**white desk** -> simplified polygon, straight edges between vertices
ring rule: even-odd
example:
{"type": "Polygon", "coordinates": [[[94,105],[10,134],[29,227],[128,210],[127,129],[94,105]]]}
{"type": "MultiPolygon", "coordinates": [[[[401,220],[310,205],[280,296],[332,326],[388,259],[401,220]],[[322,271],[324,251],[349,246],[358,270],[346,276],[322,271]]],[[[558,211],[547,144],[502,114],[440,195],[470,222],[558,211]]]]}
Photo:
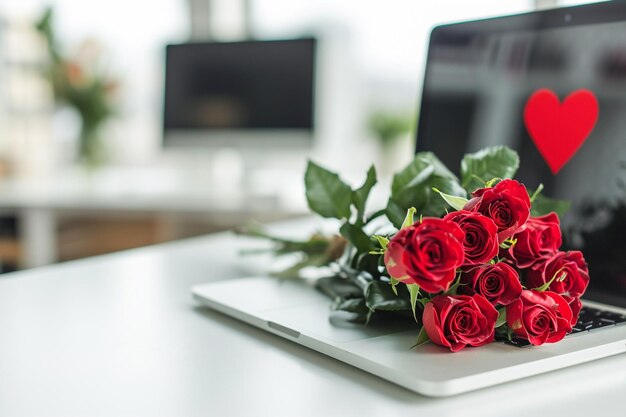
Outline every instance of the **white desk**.
{"type": "Polygon", "coordinates": [[[5,275],[0,280],[0,416],[72,417],[99,416],[248,416],[468,416],[624,416],[624,395],[626,391],[626,354],[448,399],[425,398],[315,352],[196,305],[189,294],[189,287],[198,283],[247,275],[264,263],[251,259],[241,259],[237,252],[243,244],[229,233],[194,239],[5,275]]]}
{"type": "Polygon", "coordinates": [[[68,216],[87,213],[118,213],[139,215],[149,213],[203,216],[217,224],[236,224],[251,218],[268,217],[276,219],[307,213],[300,175],[294,176],[294,181],[282,180],[279,188],[268,186],[278,182],[270,179],[254,184],[247,184],[246,191],[236,184],[223,183],[216,185],[213,178],[179,170],[105,169],[88,175],[81,171],[63,173],[47,179],[31,180],[0,180],[0,213],[15,213],[20,220],[20,232],[24,255],[23,263],[26,268],[48,265],[57,261],[56,246],[56,228],[58,215],[68,216]]]}

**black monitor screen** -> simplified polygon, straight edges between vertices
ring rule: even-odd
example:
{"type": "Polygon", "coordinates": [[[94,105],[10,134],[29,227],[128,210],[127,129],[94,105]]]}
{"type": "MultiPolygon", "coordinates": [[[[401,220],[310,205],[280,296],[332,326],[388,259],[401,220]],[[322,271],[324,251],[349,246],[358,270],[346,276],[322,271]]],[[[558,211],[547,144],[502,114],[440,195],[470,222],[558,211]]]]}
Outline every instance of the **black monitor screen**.
{"type": "Polygon", "coordinates": [[[164,126],[165,130],[258,129],[284,129],[311,130],[313,125],[313,110],[315,42],[312,38],[280,41],[255,41],[224,43],[217,42],[169,45],[166,51],[166,72],[164,126]]]}
{"type": "Polygon", "coordinates": [[[604,296],[609,293],[614,301],[626,306],[626,7],[625,2],[610,2],[537,13],[439,27],[433,31],[428,56],[417,139],[417,150],[432,150],[445,164],[458,173],[460,160],[465,153],[476,151],[488,145],[507,145],[520,153],[521,163],[517,178],[532,189],[543,182],[546,196],[572,201],[571,210],[562,220],[565,248],[582,250],[589,264],[591,279],[588,295],[608,299],[604,296]],[[568,149],[574,142],[582,144],[576,153],[568,149]],[[565,164],[564,159],[573,153],[565,164]]]}

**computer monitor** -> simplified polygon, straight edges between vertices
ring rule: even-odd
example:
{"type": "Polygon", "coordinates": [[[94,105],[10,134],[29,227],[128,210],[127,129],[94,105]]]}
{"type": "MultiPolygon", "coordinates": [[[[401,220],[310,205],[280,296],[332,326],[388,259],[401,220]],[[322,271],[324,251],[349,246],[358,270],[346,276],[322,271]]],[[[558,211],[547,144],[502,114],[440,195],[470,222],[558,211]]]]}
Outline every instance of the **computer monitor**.
{"type": "Polygon", "coordinates": [[[273,146],[283,148],[310,146],[313,138],[316,40],[311,38],[287,40],[191,43],[166,46],[166,66],[163,129],[165,147],[191,147],[195,149],[204,147],[253,148],[267,148],[273,146]]]}
{"type": "Polygon", "coordinates": [[[458,173],[460,160],[464,153],[478,150],[488,145],[506,145],[517,150],[522,158],[517,178],[531,188],[543,182],[546,196],[572,201],[571,210],[562,220],[565,248],[583,249],[589,265],[591,278],[588,296],[603,301],[625,305],[626,295],[626,107],[626,1],[606,2],[486,20],[439,26],[431,33],[417,136],[417,150],[434,151],[444,163],[458,173]],[[596,96],[600,114],[591,133],[575,155],[561,170],[554,174],[531,139],[524,121],[525,108],[531,96],[541,89],[551,89],[562,101],[574,91],[585,90],[596,96]]]}

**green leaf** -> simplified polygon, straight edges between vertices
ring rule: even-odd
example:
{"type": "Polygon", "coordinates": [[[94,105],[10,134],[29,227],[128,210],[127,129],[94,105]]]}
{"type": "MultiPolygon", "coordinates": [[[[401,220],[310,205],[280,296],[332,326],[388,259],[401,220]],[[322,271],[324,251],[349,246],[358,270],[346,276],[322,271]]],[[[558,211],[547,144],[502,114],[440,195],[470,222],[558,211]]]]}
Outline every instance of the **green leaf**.
{"type": "Polygon", "coordinates": [[[350,223],[346,223],[341,226],[339,230],[342,236],[346,238],[357,250],[360,253],[366,253],[373,249],[374,249],[373,244],[368,235],[359,227],[350,223]]]}
{"type": "Polygon", "coordinates": [[[564,281],[567,276],[567,272],[562,270],[564,269],[560,267],[560,269],[556,271],[552,278],[539,287],[535,288],[533,288],[533,290],[541,292],[548,290],[550,286],[555,280],[559,282],[560,282],[564,281]]]}
{"type": "Polygon", "coordinates": [[[364,217],[365,209],[367,200],[371,190],[376,183],[377,183],[377,179],[375,167],[372,165],[369,169],[367,173],[366,179],[364,183],[361,187],[356,190],[352,191],[352,201],[357,210],[357,222],[362,222],[364,217]]]}
{"type": "Polygon", "coordinates": [[[416,212],[416,208],[412,207],[407,210],[407,212],[405,218],[402,224],[402,228],[410,227],[411,226],[415,223],[414,216],[416,212]]]}
{"type": "Polygon", "coordinates": [[[422,345],[430,341],[430,339],[426,331],[424,326],[422,326],[418,335],[416,343],[412,348],[414,348],[422,345]]]}
{"type": "Polygon", "coordinates": [[[508,249],[512,247],[517,243],[517,239],[513,238],[509,238],[505,240],[500,244],[500,248],[504,249],[508,249]]]}
{"type": "Polygon", "coordinates": [[[432,189],[437,193],[452,207],[456,210],[462,210],[469,200],[464,197],[455,196],[447,194],[442,192],[436,188],[432,189]]]}
{"type": "Polygon", "coordinates": [[[386,212],[387,216],[395,227],[400,228],[403,222],[407,210],[411,207],[415,207],[418,212],[425,216],[440,216],[444,214],[447,206],[446,202],[436,195],[432,189],[434,187],[450,195],[466,197],[466,193],[459,183],[458,179],[431,152],[421,152],[416,155],[414,160],[406,167],[395,175],[392,184],[391,196],[388,201],[386,212]]]}
{"type": "Polygon", "coordinates": [[[428,186],[429,186],[430,200],[427,209],[421,212],[422,213],[427,216],[433,216],[440,217],[447,213],[449,204],[433,191],[432,188],[436,188],[442,192],[452,196],[456,196],[466,198],[467,194],[464,188],[460,184],[456,177],[453,178],[441,177],[437,175],[433,175],[430,180],[428,186]]]}
{"type": "Polygon", "coordinates": [[[536,190],[532,193],[532,195],[529,194],[529,198],[531,203],[533,203],[535,200],[540,194],[544,187],[543,183],[540,183],[536,190]]]}
{"type": "Polygon", "coordinates": [[[404,209],[397,203],[390,198],[387,205],[386,210],[386,215],[390,221],[396,228],[400,229],[404,221],[406,214],[406,209],[404,209]]]}
{"type": "Polygon", "coordinates": [[[393,291],[396,296],[398,296],[398,292],[396,286],[401,282],[396,279],[392,277],[390,277],[390,283],[393,291]]]}
{"type": "Polygon", "coordinates": [[[364,298],[359,298],[347,299],[337,298],[331,308],[336,311],[343,311],[354,315],[349,321],[367,324],[371,316],[371,310],[366,306],[364,298]]]}
{"type": "Polygon", "coordinates": [[[349,312],[362,314],[367,313],[368,309],[365,303],[365,298],[357,298],[347,299],[337,298],[334,303],[332,307],[333,310],[337,310],[349,312]]]}
{"type": "Polygon", "coordinates": [[[305,175],[306,196],[308,204],[311,210],[323,217],[342,219],[347,219],[351,216],[350,207],[352,200],[352,191],[349,186],[342,181],[338,175],[321,167],[313,162],[309,160],[305,175]]]}
{"type": "Polygon", "coordinates": [[[513,178],[519,166],[519,156],[515,151],[505,146],[496,146],[483,149],[475,153],[465,155],[462,161],[461,166],[462,186],[470,193],[476,189],[484,187],[485,182],[494,178],[513,178]],[[482,179],[482,184],[481,182],[478,178],[482,179]]]}
{"type": "MultiPolygon", "coordinates": [[[[381,257],[380,254],[373,255],[368,252],[365,252],[354,256],[352,262],[357,270],[361,272],[364,272],[370,275],[375,279],[380,277],[381,273],[379,269],[379,261],[381,257]],[[356,264],[353,263],[356,258],[356,264]]],[[[369,241],[373,244],[373,241],[369,241]]]]}
{"type": "Polygon", "coordinates": [[[562,217],[569,211],[571,204],[569,201],[561,200],[554,199],[546,197],[541,194],[536,196],[531,208],[531,215],[535,217],[541,216],[554,212],[560,217],[562,217]]]}
{"type": "Polygon", "coordinates": [[[372,281],[368,286],[365,293],[365,301],[368,308],[373,311],[379,310],[390,311],[397,311],[410,310],[411,308],[409,301],[404,298],[395,295],[390,284],[378,281],[372,281]]]}
{"type": "Polygon", "coordinates": [[[498,313],[498,316],[495,325],[496,329],[497,328],[507,323],[506,314],[506,307],[500,307],[502,308],[497,309],[498,313]]]}
{"type": "Polygon", "coordinates": [[[416,312],[417,295],[419,294],[420,288],[418,284],[406,284],[408,291],[409,289],[411,307],[413,314],[415,320],[417,321],[416,312]]]}
{"type": "Polygon", "coordinates": [[[369,216],[367,218],[365,222],[365,224],[369,224],[372,221],[381,216],[386,214],[386,209],[384,208],[373,213],[369,216]]]}
{"type": "Polygon", "coordinates": [[[445,294],[452,295],[457,295],[457,292],[458,288],[461,284],[461,279],[462,273],[459,271],[454,282],[453,283],[445,293],[445,294]]]}
{"type": "Polygon", "coordinates": [[[373,238],[376,239],[380,246],[383,251],[386,250],[387,246],[389,242],[389,239],[386,237],[378,235],[374,235],[373,238]]]}
{"type": "MultiPolygon", "coordinates": [[[[496,184],[503,180],[502,178],[496,177],[498,178],[493,178],[489,180],[485,183],[485,187],[488,188],[494,187],[496,184]]],[[[473,177],[476,178],[478,177],[473,177]]]]}
{"type": "Polygon", "coordinates": [[[422,306],[423,308],[428,302],[432,301],[429,298],[425,297],[423,298],[418,298],[416,301],[420,303],[422,306]]]}

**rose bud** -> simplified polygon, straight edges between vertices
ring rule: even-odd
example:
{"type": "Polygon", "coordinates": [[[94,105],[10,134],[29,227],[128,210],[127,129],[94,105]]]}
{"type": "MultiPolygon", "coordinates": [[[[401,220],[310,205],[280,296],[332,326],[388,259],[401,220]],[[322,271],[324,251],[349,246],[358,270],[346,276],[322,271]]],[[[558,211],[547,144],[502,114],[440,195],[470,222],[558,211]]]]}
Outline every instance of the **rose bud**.
{"type": "Polygon", "coordinates": [[[559,219],[556,213],[550,213],[545,216],[530,218],[518,233],[514,236],[516,243],[508,249],[508,256],[515,264],[518,268],[528,268],[555,254],[561,246],[562,240],[559,219]]]}
{"type": "Polygon", "coordinates": [[[467,294],[479,294],[486,298],[493,305],[507,305],[519,298],[522,291],[522,286],[517,271],[509,265],[503,262],[485,265],[476,267],[464,273],[461,277],[461,285],[459,287],[460,292],[467,294]]]}
{"type": "Polygon", "coordinates": [[[562,340],[566,334],[572,330],[572,311],[566,300],[556,292],[548,291],[524,290],[519,299],[506,306],[507,323],[509,328],[519,337],[527,340],[534,345],[540,345],[544,343],[552,343],[562,340]]]}
{"type": "Polygon", "coordinates": [[[476,265],[486,263],[492,259],[498,254],[499,248],[497,233],[498,229],[494,222],[490,218],[479,213],[462,210],[449,213],[444,219],[458,224],[465,233],[464,245],[465,251],[465,261],[464,265],[476,265]]]}
{"type": "Polygon", "coordinates": [[[570,251],[566,252],[558,252],[552,257],[538,264],[527,272],[526,282],[528,287],[539,287],[552,280],[549,289],[559,294],[566,295],[573,297],[580,297],[585,291],[589,282],[589,275],[587,265],[582,253],[579,251],[570,251]]]}
{"type": "Polygon", "coordinates": [[[572,316],[571,325],[574,326],[578,321],[579,314],[582,307],[582,304],[579,298],[577,297],[562,296],[568,303],[572,311],[572,316]]]}
{"type": "Polygon", "coordinates": [[[425,218],[411,226],[402,229],[389,241],[384,257],[385,265],[390,276],[407,284],[418,284],[425,292],[436,293],[447,290],[450,284],[454,280],[456,271],[464,262],[464,249],[463,245],[464,231],[455,223],[436,218],[425,218]]]}
{"type": "Polygon", "coordinates": [[[495,325],[498,315],[497,310],[481,295],[476,294],[472,296],[462,295],[453,296],[441,295],[434,298],[425,305],[422,318],[424,328],[431,341],[442,346],[449,347],[452,352],[459,351],[468,345],[477,347],[494,341],[495,325]]]}
{"type": "Polygon", "coordinates": [[[529,196],[525,186],[514,180],[506,179],[500,182],[491,188],[484,188],[476,190],[472,194],[473,198],[465,205],[464,209],[466,210],[478,212],[492,219],[498,228],[498,242],[501,243],[512,236],[519,231],[529,218],[531,205],[529,196]]]}

